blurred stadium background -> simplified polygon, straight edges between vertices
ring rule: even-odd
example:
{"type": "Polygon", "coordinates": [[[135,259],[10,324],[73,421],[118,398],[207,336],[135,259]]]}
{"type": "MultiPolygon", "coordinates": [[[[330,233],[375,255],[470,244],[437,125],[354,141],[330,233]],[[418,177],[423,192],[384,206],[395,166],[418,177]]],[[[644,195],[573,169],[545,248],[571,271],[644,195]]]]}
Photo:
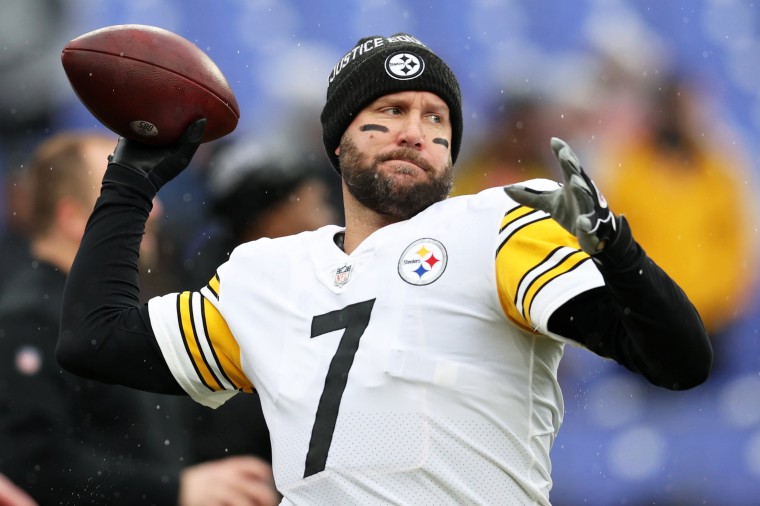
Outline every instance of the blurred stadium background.
{"type": "MultiPolygon", "coordinates": [[[[461,77],[465,107],[465,145],[488,131],[489,106],[499,94],[518,92],[562,99],[581,107],[592,107],[595,99],[587,86],[601,55],[613,56],[641,80],[673,67],[691,75],[705,91],[716,120],[729,126],[730,140],[749,159],[748,187],[758,176],[760,155],[760,3],[752,0],[419,0],[312,1],[297,0],[3,0],[0,24],[0,152],[7,167],[23,157],[26,148],[55,129],[99,126],[73,95],[60,64],[60,51],[68,40],[94,29],[113,24],[137,23],[161,26],[192,40],[217,62],[237,94],[243,117],[235,135],[265,138],[292,135],[297,144],[303,128],[317,128],[328,73],[337,59],[363,35],[411,32],[444,57],[461,77]]],[[[553,451],[555,485],[552,496],[555,505],[760,504],[760,306],[756,289],[748,306],[726,332],[722,370],[704,386],[686,393],[659,392],[609,362],[570,348],[563,376],[567,416],[553,451]]],[[[572,130],[571,115],[556,115],[557,126],[572,130]]],[[[594,152],[594,135],[581,139],[581,150],[594,152]]],[[[755,227],[747,233],[757,238],[758,216],[754,216],[755,227]]]]}

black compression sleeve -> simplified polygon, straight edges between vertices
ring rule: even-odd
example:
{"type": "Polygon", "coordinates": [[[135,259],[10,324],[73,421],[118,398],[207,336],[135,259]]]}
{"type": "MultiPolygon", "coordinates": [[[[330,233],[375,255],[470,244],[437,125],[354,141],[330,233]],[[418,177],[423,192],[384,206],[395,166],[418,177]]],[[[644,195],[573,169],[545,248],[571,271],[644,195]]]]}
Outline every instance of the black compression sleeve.
{"type": "Polygon", "coordinates": [[[64,293],[60,332],[56,354],[59,363],[70,372],[104,382],[121,384],[142,390],[180,395],[184,392],[173,377],[161,353],[152,330],[146,305],[139,305],[138,262],[140,244],[155,193],[155,189],[144,176],[117,165],[110,165],[105,174],[100,197],[88,222],[84,236],[66,283],[64,293]]]}
{"type": "Polygon", "coordinates": [[[690,388],[704,382],[712,366],[712,350],[708,336],[697,311],[677,284],[649,258],[634,239],[624,217],[620,217],[617,237],[603,252],[595,256],[597,266],[605,281],[606,286],[582,294],[568,301],[551,316],[548,325],[550,331],[578,342],[598,354],[615,360],[626,367],[645,376],[653,384],[675,390],[690,388]]]}

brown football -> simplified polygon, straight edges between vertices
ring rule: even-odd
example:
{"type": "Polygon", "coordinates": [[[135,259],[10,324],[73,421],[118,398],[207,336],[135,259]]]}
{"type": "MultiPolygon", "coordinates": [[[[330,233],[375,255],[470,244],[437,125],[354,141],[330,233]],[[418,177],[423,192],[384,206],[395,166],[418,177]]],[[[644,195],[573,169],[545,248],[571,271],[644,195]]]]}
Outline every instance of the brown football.
{"type": "Polygon", "coordinates": [[[193,121],[202,117],[208,119],[202,142],[208,142],[229,134],[236,128],[240,114],[235,96],[224,75],[210,57],[194,44],[181,36],[158,27],[131,24],[105,27],[82,35],[70,41],[62,51],[62,64],[73,89],[83,104],[102,124],[121,136],[153,145],[168,145],[174,143],[193,121]]]}

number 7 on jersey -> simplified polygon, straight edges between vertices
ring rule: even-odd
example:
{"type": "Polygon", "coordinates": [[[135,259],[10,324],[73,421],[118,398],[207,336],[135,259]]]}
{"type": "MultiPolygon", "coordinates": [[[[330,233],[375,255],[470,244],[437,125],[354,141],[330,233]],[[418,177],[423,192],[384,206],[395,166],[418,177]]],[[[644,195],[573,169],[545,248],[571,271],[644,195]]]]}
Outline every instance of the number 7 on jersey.
{"type": "Polygon", "coordinates": [[[331,361],[326,375],[324,388],[318,405],[305,464],[304,479],[325,469],[328,454],[336,424],[341,399],[347,383],[348,374],[359,346],[360,339],[368,325],[375,299],[349,305],[342,309],[316,316],[312,319],[311,338],[345,328],[336,352],[331,361]]]}

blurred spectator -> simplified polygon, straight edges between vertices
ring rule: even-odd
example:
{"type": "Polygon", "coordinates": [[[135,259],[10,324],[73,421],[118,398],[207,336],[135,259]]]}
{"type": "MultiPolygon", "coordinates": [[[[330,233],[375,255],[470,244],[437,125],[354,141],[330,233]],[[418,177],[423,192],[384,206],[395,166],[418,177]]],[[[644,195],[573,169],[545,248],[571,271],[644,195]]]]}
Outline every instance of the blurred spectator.
{"type": "Polygon", "coordinates": [[[25,182],[26,168],[24,164],[37,143],[50,132],[56,122],[66,95],[70,91],[64,73],[55,71],[60,65],[60,52],[66,39],[70,6],[65,0],[30,0],[22,2],[3,2],[0,20],[0,123],[0,180],[2,184],[0,230],[0,293],[13,273],[30,265],[26,227],[28,220],[28,199],[25,182]]]}
{"type": "MultiPolygon", "coordinates": [[[[269,464],[257,458],[234,458],[184,467],[193,461],[191,450],[178,429],[182,420],[174,404],[174,397],[156,395],[86,380],[62,371],[53,357],[58,335],[60,305],[66,277],[99,191],[108,156],[114,148],[115,139],[91,134],[60,133],[41,144],[28,167],[32,209],[30,225],[32,268],[17,273],[0,298],[0,471],[42,504],[178,505],[182,506],[230,504],[230,497],[247,497],[247,504],[267,505],[277,503],[269,464]]],[[[149,241],[144,258],[150,260],[153,241],[149,241]]],[[[149,226],[146,234],[154,234],[156,230],[149,226]]]]}
{"type": "Polygon", "coordinates": [[[330,188],[327,177],[335,174],[324,174],[321,166],[300,153],[267,143],[237,141],[221,142],[208,159],[206,170],[206,183],[210,196],[210,224],[191,244],[185,258],[187,274],[198,286],[205,285],[237,245],[264,237],[272,238],[314,229],[337,222],[338,213],[330,200],[330,188]]]}
{"type": "Polygon", "coordinates": [[[487,188],[495,187],[535,178],[547,178],[556,179],[559,175],[556,161],[551,150],[549,141],[552,136],[561,136],[560,132],[552,131],[547,121],[548,117],[549,105],[539,97],[525,94],[502,97],[488,109],[489,118],[488,123],[490,130],[472,151],[472,155],[458,163],[456,168],[453,195],[459,195],[476,193],[487,188]]]}
{"type": "Polygon", "coordinates": [[[4,176],[2,208],[4,228],[0,231],[0,279],[0,294],[12,275],[22,269],[30,267],[32,261],[29,251],[28,231],[31,208],[29,204],[28,185],[26,175],[26,167],[21,164],[7,170],[4,176]]]}
{"type": "MultiPolygon", "coordinates": [[[[336,222],[338,214],[329,199],[329,185],[326,178],[335,174],[322,174],[321,168],[299,153],[278,148],[269,143],[264,144],[239,141],[221,142],[209,158],[206,169],[207,184],[211,197],[211,219],[209,225],[192,246],[187,261],[187,275],[199,287],[207,283],[237,245],[264,237],[273,238],[315,229],[336,222]]],[[[244,454],[256,455],[271,462],[271,446],[258,395],[235,396],[218,409],[210,409],[186,398],[183,406],[187,411],[190,435],[197,458],[208,459],[244,454]]]]}
{"type": "MultiPolygon", "coordinates": [[[[671,47],[645,30],[626,35],[621,33],[634,22],[627,16],[618,23],[604,22],[590,65],[574,74],[576,81],[560,80],[557,93],[570,101],[562,116],[564,123],[571,114],[572,138],[577,140],[582,160],[618,213],[626,214],[636,235],[649,254],[677,280],[697,306],[710,329],[715,349],[714,375],[703,388],[677,399],[631,378],[625,379],[612,363],[594,363],[580,350],[567,346],[559,371],[567,416],[552,452],[555,482],[551,504],[566,506],[586,504],[756,504],[758,415],[747,392],[757,385],[758,354],[746,352],[757,344],[757,325],[739,316],[753,284],[756,257],[753,242],[757,212],[748,197],[753,193],[743,146],[737,133],[727,131],[723,114],[715,109],[701,82],[671,74],[671,47]],[[588,476],[598,477],[597,486],[588,486],[588,476]]],[[[743,310],[750,316],[753,305],[743,310]]]]}
{"type": "Polygon", "coordinates": [[[626,215],[639,241],[652,258],[673,276],[697,307],[709,332],[715,338],[740,315],[750,296],[756,278],[755,227],[752,222],[756,217],[751,201],[748,167],[743,147],[735,135],[726,144],[720,116],[708,108],[708,97],[699,90],[698,83],[678,75],[669,75],[658,87],[652,87],[646,112],[647,127],[622,138],[615,139],[609,149],[601,148],[597,163],[607,171],[600,175],[598,182],[609,200],[615,202],[615,211],[626,215]]]}

